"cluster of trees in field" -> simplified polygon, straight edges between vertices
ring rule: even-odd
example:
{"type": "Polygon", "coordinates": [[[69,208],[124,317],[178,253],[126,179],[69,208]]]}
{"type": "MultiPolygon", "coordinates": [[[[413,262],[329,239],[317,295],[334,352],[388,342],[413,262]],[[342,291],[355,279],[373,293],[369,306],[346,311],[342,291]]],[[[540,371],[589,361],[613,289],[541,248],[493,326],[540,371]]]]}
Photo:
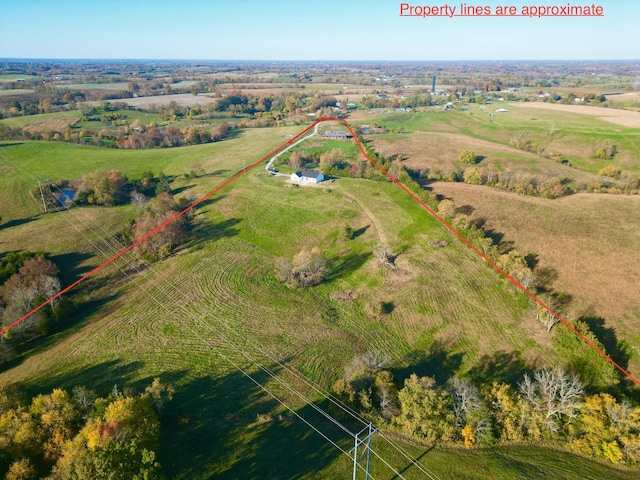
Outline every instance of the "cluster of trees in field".
{"type": "MultiPolygon", "coordinates": [[[[123,240],[130,242],[142,240],[137,246],[138,252],[147,260],[156,260],[164,258],[171,254],[174,249],[185,241],[191,215],[183,215],[159,231],[149,237],[148,234],[173,217],[189,205],[189,199],[176,200],[172,195],[168,177],[161,172],[157,177],[150,171],[144,173],[140,179],[130,180],[118,170],[98,170],[87,174],[77,183],[78,193],[75,202],[80,205],[87,204],[112,206],[130,202],[139,212],[138,217],[122,232],[123,240]]],[[[197,175],[201,167],[195,163],[189,175],[197,175]]],[[[52,189],[49,185],[47,190],[51,196],[52,189]]]]}
{"type": "MultiPolygon", "coordinates": [[[[412,374],[400,384],[395,381],[389,363],[389,357],[374,350],[356,356],[345,369],[345,374],[333,385],[333,392],[340,400],[377,424],[400,430],[429,444],[462,445],[470,447],[529,442],[567,448],[582,455],[598,458],[617,464],[637,465],[640,461],[640,409],[607,393],[592,391],[576,376],[559,367],[524,373],[514,385],[503,381],[489,381],[477,384],[468,378],[453,376],[443,383],[438,383],[435,377],[412,374]]],[[[339,410],[335,410],[336,415],[345,415],[339,410]]]]}
{"type": "Polygon", "coordinates": [[[152,261],[163,259],[170,255],[175,249],[186,241],[190,221],[192,217],[190,212],[175,218],[190,202],[185,199],[177,200],[168,192],[163,192],[147,202],[135,191],[132,195],[132,201],[138,205],[141,211],[138,217],[134,220],[129,229],[124,231],[125,239],[138,242],[136,249],[143,258],[152,261]],[[159,230],[154,231],[172,219],[175,219],[159,230]]]}
{"type": "MultiPolygon", "coordinates": [[[[0,317],[2,326],[9,325],[49,299],[60,292],[61,286],[58,267],[42,253],[34,253],[26,251],[20,252],[8,252],[0,261],[0,317]]],[[[0,363],[10,360],[15,354],[17,349],[31,340],[41,335],[48,335],[56,329],[59,323],[64,322],[75,308],[73,300],[59,297],[49,303],[36,313],[30,316],[0,337],[0,363]]]]}
{"type": "Polygon", "coordinates": [[[51,394],[39,395],[28,401],[24,401],[15,389],[0,383],[0,469],[6,480],[34,480],[39,477],[52,480],[117,479],[128,480],[151,480],[160,478],[160,468],[155,454],[160,438],[159,414],[164,403],[172,397],[173,387],[163,384],[156,377],[142,394],[128,394],[120,392],[116,386],[107,397],[99,397],[92,391],[84,387],[76,387],[70,392],[60,389],[54,389],[51,394]]]}
{"type": "Polygon", "coordinates": [[[317,285],[323,282],[326,276],[328,268],[328,263],[326,259],[318,248],[314,246],[311,250],[304,248],[291,258],[286,257],[282,257],[277,260],[275,268],[276,277],[282,282],[288,285],[297,287],[306,288],[317,285]]]}

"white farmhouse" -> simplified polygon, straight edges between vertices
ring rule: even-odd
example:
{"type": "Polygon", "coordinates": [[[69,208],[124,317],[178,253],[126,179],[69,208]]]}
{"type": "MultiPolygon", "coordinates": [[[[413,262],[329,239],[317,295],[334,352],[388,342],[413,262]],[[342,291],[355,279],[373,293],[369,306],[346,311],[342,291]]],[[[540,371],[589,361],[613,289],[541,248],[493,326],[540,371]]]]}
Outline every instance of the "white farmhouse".
{"type": "Polygon", "coordinates": [[[297,182],[304,184],[314,184],[319,183],[324,180],[324,175],[320,172],[316,171],[304,170],[299,170],[291,175],[291,180],[297,182]]]}

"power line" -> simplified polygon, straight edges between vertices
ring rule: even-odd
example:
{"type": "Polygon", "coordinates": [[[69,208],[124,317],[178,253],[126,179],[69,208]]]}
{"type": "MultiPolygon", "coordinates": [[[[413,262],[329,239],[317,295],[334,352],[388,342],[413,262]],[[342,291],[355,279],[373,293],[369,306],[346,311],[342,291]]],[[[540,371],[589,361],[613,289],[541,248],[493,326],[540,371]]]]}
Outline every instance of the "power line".
{"type": "MultiPolygon", "coordinates": [[[[262,370],[299,397],[306,403],[342,429],[351,436],[355,435],[321,409],[311,402],[298,392],[296,392],[271,371],[255,360],[250,358],[246,353],[230,341],[219,335],[220,340],[224,342],[246,358],[254,363],[262,370]]],[[[215,352],[240,371],[263,390],[289,410],[297,417],[343,453],[349,456],[349,453],[344,450],[327,436],[296,412],[283,401],[252,377],[235,362],[225,355],[219,349],[215,352]]],[[[136,285],[159,306],[164,309],[182,325],[190,330],[199,338],[208,343],[195,328],[186,324],[180,317],[174,315],[166,306],[147,290],[142,289],[140,285],[136,285]]],[[[100,252],[105,253],[99,246],[95,244],[78,228],[73,224],[71,225],[100,252]]],[[[96,238],[104,243],[108,248],[115,249],[115,247],[96,234],[96,238]]],[[[127,278],[134,280],[125,270],[116,265],[127,278]]],[[[166,293],[166,289],[157,284],[155,285],[159,291],[166,293]]],[[[153,280],[147,277],[146,273],[142,271],[142,275],[153,284],[153,280]]],[[[95,234],[95,230],[80,220],[86,226],[88,226],[89,231],[95,234]]],[[[66,206],[67,211],[71,211],[73,216],[78,219],[74,212],[66,206]]],[[[190,317],[195,318],[192,312],[185,311],[190,317]]],[[[205,324],[204,326],[212,330],[210,325],[205,324]]],[[[60,209],[56,208],[57,213],[61,213],[60,209]]],[[[398,472],[394,471],[394,473],[402,477],[398,472]]],[[[106,232],[102,226],[100,224],[101,229],[106,232]]],[[[183,311],[185,307],[180,307],[183,311]]],[[[229,328],[225,321],[225,326],[229,328]]],[[[159,272],[155,272],[157,276],[159,272]]],[[[77,209],[81,211],[84,209],[77,209]]],[[[168,279],[165,280],[169,283],[168,279]]],[[[175,289],[179,291],[183,290],[175,289]]]]}
{"type": "MultiPolygon", "coordinates": [[[[276,360],[279,365],[285,368],[293,374],[296,378],[300,379],[317,392],[324,396],[328,400],[341,408],[346,412],[351,415],[355,418],[364,423],[364,420],[351,409],[340,403],[332,396],[326,392],[321,390],[317,386],[310,382],[304,376],[300,376],[298,372],[283,364],[276,360]]],[[[205,197],[192,205],[180,213],[183,214],[197,205],[197,204],[202,202],[205,198],[209,198],[212,194],[218,191],[223,187],[235,180],[239,175],[237,175],[213,191],[205,197]]],[[[124,252],[130,251],[132,246],[128,246],[123,251],[117,252],[115,256],[110,259],[112,261],[122,256],[124,252]]],[[[315,124],[300,133],[297,137],[293,138],[282,146],[275,150],[274,152],[280,150],[285,144],[293,142],[297,138],[304,134],[308,130],[315,125],[315,124]]],[[[105,240],[101,239],[100,235],[96,235],[97,238],[107,245],[107,248],[110,248],[116,250],[116,246],[112,245],[105,240]]],[[[257,348],[260,352],[268,357],[273,361],[273,357],[258,347],[257,348]]],[[[264,157],[263,159],[255,163],[249,167],[249,169],[253,168],[264,160],[264,157]]],[[[178,217],[171,218],[166,224],[159,227],[156,231],[163,227],[170,222],[176,219],[178,217]]],[[[226,322],[223,322],[224,326],[232,331],[237,334],[226,322]]],[[[121,267],[117,267],[129,278],[132,279],[132,277],[125,272],[121,267]]],[[[76,285],[76,283],[67,288],[67,290],[76,285]]],[[[139,271],[138,267],[134,265],[134,269],[139,271]]],[[[106,232],[106,230],[99,224],[101,229],[106,232]]],[[[314,408],[318,409],[318,407],[313,404],[314,408]]],[[[273,154],[273,152],[266,156],[267,157],[273,154]]],[[[246,169],[239,174],[245,173],[246,169]]],[[[146,279],[146,274],[143,273],[143,277],[144,275],[146,279]]],[[[83,208],[78,210],[83,211],[83,208]]],[[[152,234],[156,232],[155,231],[150,233],[152,234]]],[[[64,292],[60,292],[59,296],[60,295],[64,292]]],[[[92,229],[89,230],[94,233],[92,229]]],[[[348,433],[353,434],[347,430],[348,433]]],[[[174,290],[179,291],[177,288],[174,290]]],[[[253,348],[256,348],[255,344],[253,348]]],[[[274,374],[274,378],[278,378],[275,376],[274,374]]],[[[100,250],[99,247],[95,246],[100,250]]],[[[131,261],[128,262],[131,264],[131,261]]],[[[101,265],[105,265],[104,263],[101,265]]],[[[69,210],[71,209],[66,208],[69,210]]]]}

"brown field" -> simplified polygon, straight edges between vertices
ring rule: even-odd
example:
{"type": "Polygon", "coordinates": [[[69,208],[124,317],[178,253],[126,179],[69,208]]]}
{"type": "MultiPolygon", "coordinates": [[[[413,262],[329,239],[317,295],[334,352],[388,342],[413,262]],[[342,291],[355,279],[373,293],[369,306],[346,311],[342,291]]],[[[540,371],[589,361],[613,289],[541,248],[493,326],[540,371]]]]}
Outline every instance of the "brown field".
{"type": "MultiPolygon", "coordinates": [[[[173,101],[175,101],[179,106],[188,107],[198,105],[203,105],[214,102],[216,99],[208,94],[200,94],[196,96],[192,94],[175,94],[173,95],[162,95],[143,97],[112,100],[109,102],[116,103],[124,103],[128,105],[144,109],[152,105],[160,106],[161,105],[167,105],[173,101]]],[[[93,101],[91,102],[86,102],[87,105],[92,106],[97,106],[103,103],[102,101],[93,101]]]]}
{"type": "Polygon", "coordinates": [[[582,105],[569,105],[553,104],[542,102],[521,102],[519,103],[511,103],[509,107],[520,108],[525,108],[544,109],[552,111],[557,111],[584,114],[594,116],[602,120],[619,125],[632,128],[640,128],[640,112],[608,108],[593,107],[582,105]]]}
{"type": "Polygon", "coordinates": [[[435,193],[453,199],[458,208],[471,206],[471,219],[485,219],[485,228],[504,235],[503,241],[511,242],[522,255],[536,255],[538,263],[534,271],[540,272],[548,268],[555,272],[551,285],[556,291],[568,293],[573,297],[573,318],[588,311],[606,319],[608,326],[614,326],[620,336],[630,342],[633,347],[640,348],[640,255],[640,238],[637,221],[640,217],[640,197],[597,194],[578,194],[554,200],[523,196],[481,186],[439,182],[431,185],[435,193]]]}
{"type": "Polygon", "coordinates": [[[0,96],[6,96],[21,95],[33,93],[35,91],[32,89],[10,89],[6,90],[0,90],[0,96]]]}
{"type": "Polygon", "coordinates": [[[474,138],[461,134],[442,132],[416,132],[404,135],[400,140],[389,141],[383,136],[371,136],[375,150],[386,156],[398,154],[402,154],[405,159],[403,163],[406,167],[416,170],[427,168],[437,168],[443,171],[450,171],[457,168],[466,167],[459,160],[459,154],[465,149],[470,148],[479,156],[484,157],[478,165],[480,167],[493,165],[501,169],[509,169],[515,172],[524,171],[531,173],[544,175],[550,172],[578,181],[592,180],[592,176],[588,174],[545,158],[507,146],[492,142],[474,138]]]}
{"type": "Polygon", "coordinates": [[[35,123],[26,127],[22,130],[28,131],[30,133],[37,133],[45,131],[54,132],[65,132],[67,126],[70,126],[77,122],[77,119],[52,119],[41,122],[35,123]]]}

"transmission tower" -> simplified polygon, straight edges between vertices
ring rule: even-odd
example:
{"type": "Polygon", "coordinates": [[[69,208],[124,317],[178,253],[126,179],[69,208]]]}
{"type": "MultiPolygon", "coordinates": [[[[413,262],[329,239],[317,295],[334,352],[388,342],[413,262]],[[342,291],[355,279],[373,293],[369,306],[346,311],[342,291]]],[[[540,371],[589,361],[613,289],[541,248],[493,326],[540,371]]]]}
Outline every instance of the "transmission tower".
{"type": "Polygon", "coordinates": [[[370,464],[371,448],[370,450],[371,437],[379,430],[373,426],[372,422],[367,425],[369,426],[364,427],[360,432],[356,433],[354,447],[350,452],[352,452],[354,461],[353,474],[353,480],[357,480],[358,468],[365,470],[365,480],[369,480],[370,476],[370,464]],[[366,454],[366,468],[361,467],[359,463],[366,454]],[[358,448],[364,444],[364,448],[358,455],[358,448]]]}

